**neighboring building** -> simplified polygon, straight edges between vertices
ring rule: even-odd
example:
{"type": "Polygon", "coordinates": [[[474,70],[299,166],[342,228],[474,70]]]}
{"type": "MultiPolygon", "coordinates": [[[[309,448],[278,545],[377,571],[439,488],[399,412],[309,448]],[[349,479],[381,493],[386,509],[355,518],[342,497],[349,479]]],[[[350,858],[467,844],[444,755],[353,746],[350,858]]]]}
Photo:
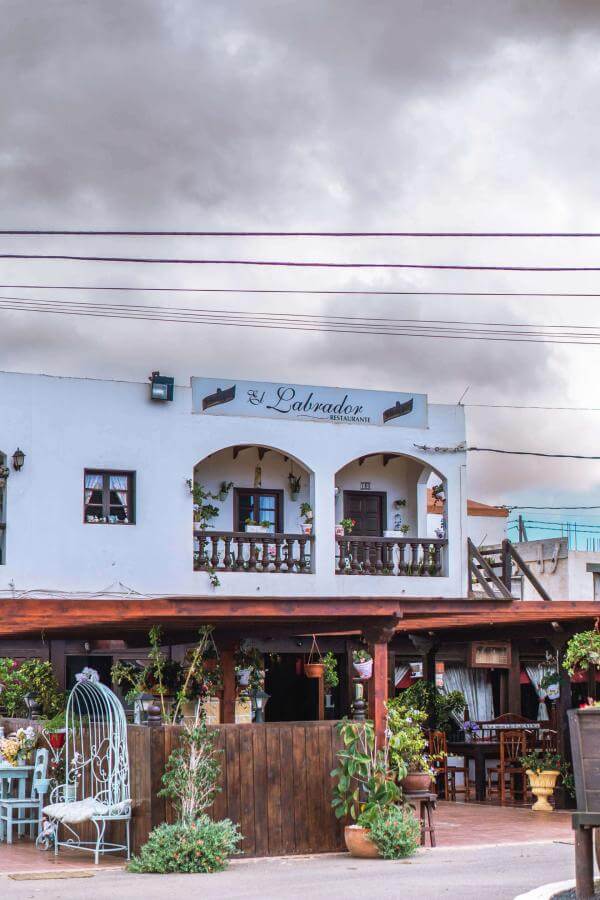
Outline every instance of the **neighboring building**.
{"type": "MultiPolygon", "coordinates": [[[[594,600],[600,598],[600,593],[596,587],[597,576],[593,572],[600,572],[600,552],[572,550],[568,546],[568,539],[564,537],[526,541],[516,544],[517,549],[523,559],[551,597],[563,600],[594,600]]],[[[537,599],[537,594],[530,583],[524,579],[521,597],[526,600],[537,599]]]]}

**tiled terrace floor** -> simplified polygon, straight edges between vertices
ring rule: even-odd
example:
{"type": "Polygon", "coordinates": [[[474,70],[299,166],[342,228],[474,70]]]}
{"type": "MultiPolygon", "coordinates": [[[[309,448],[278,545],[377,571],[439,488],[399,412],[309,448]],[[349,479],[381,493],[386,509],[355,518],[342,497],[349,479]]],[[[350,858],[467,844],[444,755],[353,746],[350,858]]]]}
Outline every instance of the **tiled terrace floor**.
{"type": "MultiPolygon", "coordinates": [[[[473,803],[454,803],[439,801],[435,817],[437,844],[439,848],[484,846],[514,843],[528,843],[542,841],[556,841],[572,843],[571,816],[570,812],[537,813],[525,808],[495,806],[473,803]]],[[[45,872],[66,869],[85,869],[94,866],[90,853],[61,851],[57,859],[52,852],[38,851],[29,841],[20,841],[10,847],[0,843],[0,874],[31,872],[45,872]]],[[[101,867],[124,866],[124,859],[120,856],[102,858],[101,867]]]]}

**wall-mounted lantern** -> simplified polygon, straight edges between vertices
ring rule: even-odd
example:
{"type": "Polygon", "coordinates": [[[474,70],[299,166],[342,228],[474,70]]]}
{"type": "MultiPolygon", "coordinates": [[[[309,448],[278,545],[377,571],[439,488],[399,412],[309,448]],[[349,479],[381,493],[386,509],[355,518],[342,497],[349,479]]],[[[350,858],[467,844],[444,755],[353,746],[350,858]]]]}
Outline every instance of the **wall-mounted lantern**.
{"type": "Polygon", "coordinates": [[[17,448],[14,453],[12,457],[12,464],[15,471],[21,470],[24,464],[25,457],[25,453],[19,448],[17,448]]]}
{"type": "Polygon", "coordinates": [[[174,397],[174,378],[171,377],[161,376],[159,371],[154,371],[150,378],[151,387],[150,396],[151,400],[162,401],[172,401],[174,397]]]}

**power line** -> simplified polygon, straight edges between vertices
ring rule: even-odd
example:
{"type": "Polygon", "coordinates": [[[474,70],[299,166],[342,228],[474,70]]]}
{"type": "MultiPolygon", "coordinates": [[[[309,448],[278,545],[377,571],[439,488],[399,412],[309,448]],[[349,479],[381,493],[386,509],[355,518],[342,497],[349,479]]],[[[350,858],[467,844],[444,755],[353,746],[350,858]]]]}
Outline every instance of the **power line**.
{"type": "Polygon", "coordinates": [[[559,411],[592,412],[600,412],[600,407],[582,407],[560,406],[531,405],[509,404],[465,403],[460,405],[469,408],[486,408],[495,409],[528,410],[559,411]]]}
{"type": "Polygon", "coordinates": [[[349,237],[406,237],[429,238],[600,238],[600,232],[534,232],[512,231],[506,232],[464,231],[307,231],[221,230],[143,230],[97,229],[0,229],[0,235],[13,236],[66,236],[173,237],[349,237]]]}
{"type": "Polygon", "coordinates": [[[520,505],[506,505],[502,507],[510,511],[518,509],[543,510],[585,510],[600,509],[600,505],[578,506],[542,506],[520,505]]]}
{"type": "Polygon", "coordinates": [[[244,313],[219,310],[193,311],[145,306],[141,307],[107,304],[95,304],[72,301],[0,297],[0,309],[28,312],[37,312],[107,318],[132,319],[189,324],[206,324],[299,331],[329,332],[386,336],[441,338],[450,339],[499,341],[517,343],[540,343],[585,346],[599,346],[600,342],[588,339],[600,335],[582,334],[576,336],[579,340],[560,339],[564,335],[549,336],[544,332],[495,331],[489,328],[473,328],[468,324],[457,327],[448,327],[444,324],[422,325],[419,320],[385,320],[393,324],[384,328],[374,325],[369,321],[348,319],[318,318],[291,314],[261,313],[244,313]],[[533,334],[538,336],[530,337],[522,335],[533,334]]]}
{"type": "Polygon", "coordinates": [[[332,262],[310,261],[229,259],[158,257],[128,257],[56,254],[29,254],[1,253],[0,259],[124,263],[147,264],[202,265],[222,265],[256,267],[369,269],[433,270],[478,271],[553,272],[600,272],[600,266],[536,266],[449,264],[399,263],[347,262],[332,262]]]}
{"type": "Polygon", "coordinates": [[[303,295],[376,296],[420,296],[495,297],[578,298],[600,298],[600,292],[528,292],[508,291],[502,292],[466,291],[371,290],[301,289],[226,288],[151,287],[112,285],[15,284],[0,284],[0,289],[101,291],[122,292],[151,292],[186,293],[303,295]]]}
{"type": "Polygon", "coordinates": [[[525,456],[572,459],[589,460],[600,460],[600,456],[596,455],[583,455],[569,454],[553,453],[529,451],[520,451],[503,449],[480,447],[465,447],[466,451],[471,452],[486,452],[499,454],[525,456]]]}

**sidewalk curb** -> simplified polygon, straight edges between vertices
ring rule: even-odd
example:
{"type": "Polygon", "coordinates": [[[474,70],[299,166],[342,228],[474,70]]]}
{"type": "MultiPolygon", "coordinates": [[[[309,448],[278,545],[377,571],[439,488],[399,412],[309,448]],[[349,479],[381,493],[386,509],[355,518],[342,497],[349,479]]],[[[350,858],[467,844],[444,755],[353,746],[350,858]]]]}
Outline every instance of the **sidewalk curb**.
{"type": "Polygon", "coordinates": [[[550,883],[543,885],[528,892],[517,896],[513,900],[548,900],[556,893],[560,891],[569,889],[575,887],[575,882],[573,879],[565,881],[550,883]]]}

